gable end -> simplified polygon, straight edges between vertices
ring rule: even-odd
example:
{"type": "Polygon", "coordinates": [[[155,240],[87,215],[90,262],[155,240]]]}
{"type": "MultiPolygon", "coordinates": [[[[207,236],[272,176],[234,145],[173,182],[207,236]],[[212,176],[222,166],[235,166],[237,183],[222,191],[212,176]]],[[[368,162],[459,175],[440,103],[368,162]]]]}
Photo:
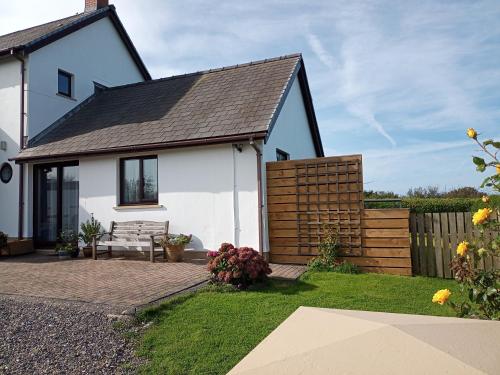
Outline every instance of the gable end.
{"type": "Polygon", "coordinates": [[[33,52],[70,34],[83,28],[103,18],[109,17],[114,26],[143,77],[146,81],[151,80],[151,76],[131,40],[119,18],[113,5],[109,5],[77,20],[63,27],[36,39],[24,45],[1,51],[0,55],[17,53],[21,53],[25,55],[33,52]]]}
{"type": "Polygon", "coordinates": [[[301,58],[290,78],[279,103],[275,110],[271,119],[265,140],[266,143],[270,136],[291,88],[296,78],[298,79],[302,95],[304,107],[306,112],[310,131],[315,149],[317,157],[324,157],[324,152],[318,126],[308,82],[303,59],[301,58]]]}

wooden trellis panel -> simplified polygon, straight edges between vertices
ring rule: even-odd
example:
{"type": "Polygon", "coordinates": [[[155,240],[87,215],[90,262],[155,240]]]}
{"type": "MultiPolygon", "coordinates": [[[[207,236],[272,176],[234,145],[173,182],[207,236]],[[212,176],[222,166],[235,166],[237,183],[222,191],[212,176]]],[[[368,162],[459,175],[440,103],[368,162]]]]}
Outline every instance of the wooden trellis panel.
{"type": "Polygon", "coordinates": [[[354,155],[267,163],[267,201],[271,260],[284,261],[296,262],[297,257],[309,257],[316,254],[318,245],[323,237],[323,225],[330,224],[339,228],[342,253],[351,256],[362,256],[361,220],[363,209],[363,193],[362,160],[361,155],[354,155]]]}

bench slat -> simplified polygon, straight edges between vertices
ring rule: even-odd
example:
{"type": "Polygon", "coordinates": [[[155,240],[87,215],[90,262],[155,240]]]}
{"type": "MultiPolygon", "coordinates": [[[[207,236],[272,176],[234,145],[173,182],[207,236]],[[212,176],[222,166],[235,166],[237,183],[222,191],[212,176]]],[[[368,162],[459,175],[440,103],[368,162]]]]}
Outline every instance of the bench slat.
{"type": "MultiPolygon", "coordinates": [[[[141,221],[134,221],[118,222],[112,221],[110,225],[110,230],[111,236],[109,240],[101,240],[96,242],[96,246],[94,248],[94,259],[97,259],[97,246],[107,246],[110,254],[113,246],[124,248],[128,250],[133,250],[140,249],[144,251],[149,251],[151,244],[151,235],[167,235],[168,233],[169,222],[141,221]]],[[[154,262],[154,256],[153,252],[162,252],[163,248],[155,246],[151,255],[151,261],[154,262]]]]}
{"type": "MultiPolygon", "coordinates": [[[[98,243],[97,241],[97,246],[110,246],[129,247],[148,247],[149,249],[150,243],[151,242],[133,241],[99,241],[98,243]]],[[[158,247],[154,247],[160,249],[162,249],[158,247]]]]}

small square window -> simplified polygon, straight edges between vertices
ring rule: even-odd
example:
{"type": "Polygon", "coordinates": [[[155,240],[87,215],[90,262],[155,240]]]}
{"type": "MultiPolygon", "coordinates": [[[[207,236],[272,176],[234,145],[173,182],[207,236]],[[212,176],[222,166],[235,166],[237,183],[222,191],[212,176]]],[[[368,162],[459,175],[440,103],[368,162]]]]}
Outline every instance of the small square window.
{"type": "Polygon", "coordinates": [[[290,160],[290,154],[282,150],[278,149],[276,149],[276,160],[279,161],[283,161],[290,160]]]}
{"type": "Polygon", "coordinates": [[[73,75],[67,72],[60,70],[58,72],[58,93],[65,96],[70,97],[72,97],[72,85],[73,75]]]}

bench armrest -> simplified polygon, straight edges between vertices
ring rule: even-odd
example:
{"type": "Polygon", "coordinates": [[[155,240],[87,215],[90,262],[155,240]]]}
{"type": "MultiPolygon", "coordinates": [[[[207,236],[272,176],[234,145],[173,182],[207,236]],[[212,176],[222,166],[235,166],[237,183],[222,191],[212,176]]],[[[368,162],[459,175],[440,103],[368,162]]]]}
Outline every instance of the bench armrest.
{"type": "Polygon", "coordinates": [[[165,236],[168,234],[166,233],[160,233],[156,234],[150,234],[150,237],[154,238],[157,237],[165,236]]]}
{"type": "Polygon", "coordinates": [[[113,237],[112,233],[110,232],[101,232],[101,233],[97,235],[95,235],[91,236],[97,240],[100,240],[103,236],[108,235],[110,239],[113,237]]]}

